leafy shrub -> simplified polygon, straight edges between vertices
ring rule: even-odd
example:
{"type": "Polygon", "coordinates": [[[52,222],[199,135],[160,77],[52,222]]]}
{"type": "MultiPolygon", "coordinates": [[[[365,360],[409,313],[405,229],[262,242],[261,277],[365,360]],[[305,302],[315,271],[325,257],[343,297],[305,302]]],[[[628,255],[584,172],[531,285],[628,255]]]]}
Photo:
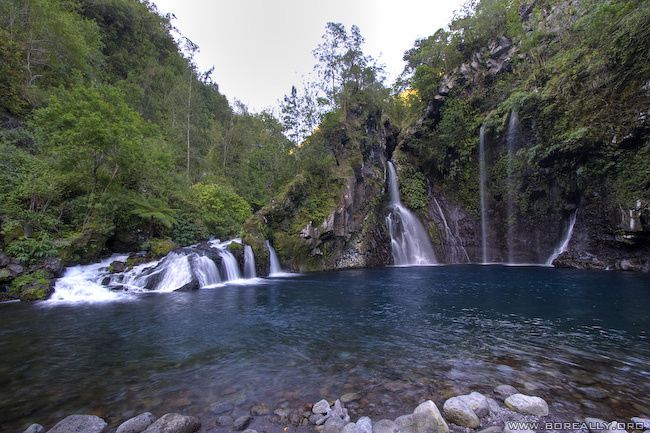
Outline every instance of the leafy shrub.
{"type": "Polygon", "coordinates": [[[6,251],[9,255],[14,257],[22,263],[25,264],[29,264],[34,262],[39,259],[55,256],[58,252],[56,246],[47,233],[42,233],[34,237],[29,238],[25,237],[22,237],[12,242],[7,246],[6,251]]]}

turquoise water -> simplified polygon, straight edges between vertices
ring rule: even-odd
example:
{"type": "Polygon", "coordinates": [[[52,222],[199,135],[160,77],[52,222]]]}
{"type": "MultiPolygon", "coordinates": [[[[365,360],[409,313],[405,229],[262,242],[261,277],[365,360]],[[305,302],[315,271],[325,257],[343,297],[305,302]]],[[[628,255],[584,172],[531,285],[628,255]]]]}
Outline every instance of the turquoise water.
{"type": "Polygon", "coordinates": [[[185,293],[154,293],[114,302],[88,303],[0,304],[0,426],[17,431],[32,420],[47,426],[70,413],[97,413],[114,425],[127,416],[147,409],[159,415],[173,410],[214,420],[216,404],[227,403],[235,415],[246,412],[253,403],[265,402],[273,408],[287,402],[292,406],[353,391],[362,393],[362,400],[352,405],[353,415],[392,416],[405,413],[427,397],[441,404],[447,397],[472,390],[490,393],[493,387],[504,382],[549,400],[552,414],[564,417],[595,416],[613,420],[650,413],[650,275],[518,267],[464,265],[454,266],[374,269],[319,273],[185,293]]]}

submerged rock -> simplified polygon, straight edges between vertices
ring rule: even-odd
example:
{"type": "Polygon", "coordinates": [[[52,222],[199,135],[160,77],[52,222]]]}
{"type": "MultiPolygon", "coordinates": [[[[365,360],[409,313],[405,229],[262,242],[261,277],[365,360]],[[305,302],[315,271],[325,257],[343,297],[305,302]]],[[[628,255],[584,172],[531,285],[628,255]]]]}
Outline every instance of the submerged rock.
{"type": "Polygon", "coordinates": [[[149,412],[145,412],[124,422],[117,428],[116,433],[141,433],[156,421],[156,417],[149,412]]]}
{"type": "Polygon", "coordinates": [[[361,397],[359,393],[347,393],[342,395],[340,399],[342,403],[349,403],[353,401],[359,400],[361,397]]]}
{"type": "Polygon", "coordinates": [[[514,387],[510,385],[500,385],[494,388],[494,393],[496,397],[503,401],[504,400],[511,395],[519,393],[519,391],[514,387]]]}
{"type": "Polygon", "coordinates": [[[55,425],[48,433],[104,433],[107,428],[107,423],[102,419],[93,415],[70,415],[55,425]]]}
{"type": "Polygon", "coordinates": [[[478,417],[474,411],[464,400],[459,397],[452,397],[445,402],[443,406],[443,410],[445,418],[454,424],[464,427],[466,427],[474,429],[479,427],[480,421],[478,417]]]}
{"type": "Polygon", "coordinates": [[[533,396],[527,396],[523,394],[515,394],[508,397],[504,402],[507,407],[512,410],[526,415],[547,416],[549,412],[548,405],[542,398],[533,396]]]}
{"type": "Polygon", "coordinates": [[[195,433],[201,426],[200,421],[195,417],[186,416],[174,413],[167,413],[148,427],[143,433],[195,433]]]}
{"type": "Polygon", "coordinates": [[[256,416],[270,415],[271,411],[270,407],[267,404],[261,403],[262,404],[257,404],[251,407],[250,411],[251,415],[256,416]]]}
{"type": "Polygon", "coordinates": [[[241,431],[245,429],[249,426],[253,419],[250,415],[244,415],[234,420],[233,425],[233,429],[238,430],[236,431],[241,431]]]}

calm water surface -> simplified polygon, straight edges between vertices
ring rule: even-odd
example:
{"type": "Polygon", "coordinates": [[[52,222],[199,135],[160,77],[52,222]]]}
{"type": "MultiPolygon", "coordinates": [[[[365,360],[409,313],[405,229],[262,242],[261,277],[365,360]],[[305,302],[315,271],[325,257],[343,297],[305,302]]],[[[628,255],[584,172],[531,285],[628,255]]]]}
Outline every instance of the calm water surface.
{"type": "Polygon", "coordinates": [[[243,414],[255,402],[265,402],[273,408],[284,403],[293,405],[360,391],[363,400],[352,405],[352,414],[388,417],[403,414],[428,397],[440,404],[449,396],[474,390],[489,393],[496,384],[509,383],[526,393],[542,396],[551,404],[551,412],[568,418],[584,416],[618,419],[650,413],[650,276],[641,274],[512,267],[464,266],[372,269],[311,274],[193,292],[143,295],[128,301],[70,304],[53,302],[0,304],[0,430],[19,430],[32,421],[48,426],[70,413],[94,413],[104,417],[114,426],[129,415],[149,410],[159,415],[171,410],[213,419],[220,402],[232,405],[234,415],[243,414]]]}

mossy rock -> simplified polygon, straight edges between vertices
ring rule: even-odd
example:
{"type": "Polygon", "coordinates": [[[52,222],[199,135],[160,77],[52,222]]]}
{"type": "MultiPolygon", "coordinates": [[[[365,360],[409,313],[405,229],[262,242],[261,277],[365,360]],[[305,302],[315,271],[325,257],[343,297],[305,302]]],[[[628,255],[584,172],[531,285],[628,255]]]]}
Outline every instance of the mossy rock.
{"type": "Polygon", "coordinates": [[[234,253],[238,253],[243,251],[243,245],[237,242],[231,242],[227,247],[230,252],[234,253]]]}
{"type": "Polygon", "coordinates": [[[53,291],[53,276],[49,272],[42,270],[38,270],[38,271],[28,274],[20,276],[13,280],[10,287],[10,291],[22,301],[33,301],[47,299],[53,291]]]}
{"type": "Polygon", "coordinates": [[[155,258],[159,258],[165,256],[173,250],[177,248],[177,246],[174,242],[169,239],[160,239],[154,238],[149,241],[149,248],[151,255],[155,258]]]}
{"type": "Polygon", "coordinates": [[[6,283],[11,281],[12,279],[12,275],[9,269],[3,268],[4,269],[0,269],[0,283],[6,283]]]}

